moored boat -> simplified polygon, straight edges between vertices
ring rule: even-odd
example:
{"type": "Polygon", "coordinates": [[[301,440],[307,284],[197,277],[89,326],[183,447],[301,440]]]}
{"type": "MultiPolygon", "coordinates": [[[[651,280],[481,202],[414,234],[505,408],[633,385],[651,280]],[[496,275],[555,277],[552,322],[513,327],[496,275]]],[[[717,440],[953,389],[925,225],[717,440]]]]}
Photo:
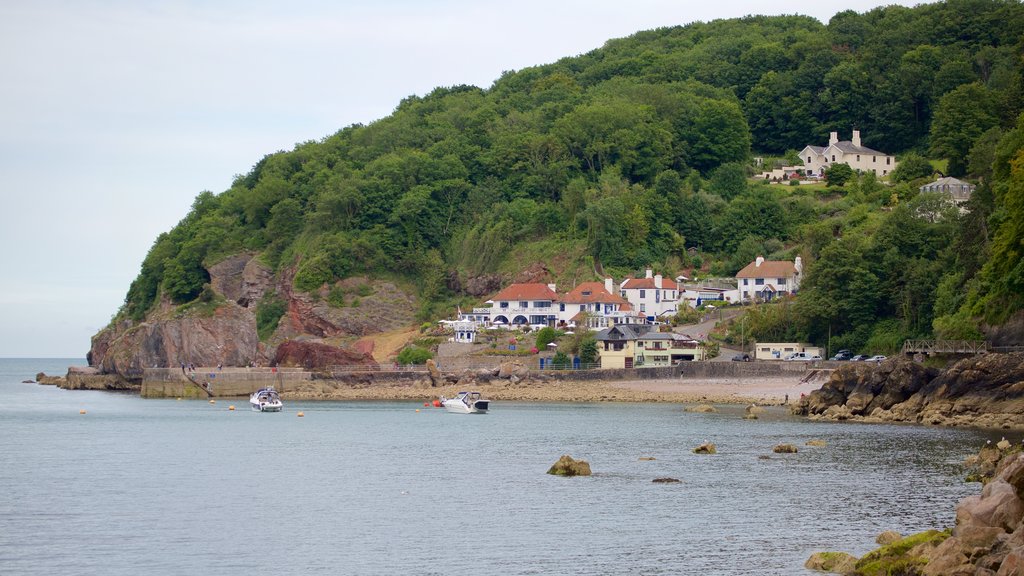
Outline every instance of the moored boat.
{"type": "Polygon", "coordinates": [[[283,407],[283,403],[278,392],[272,387],[267,387],[254,392],[250,397],[250,403],[253,411],[266,412],[280,412],[283,407]]]}
{"type": "Polygon", "coordinates": [[[449,412],[469,414],[478,414],[487,413],[489,406],[489,400],[482,398],[480,392],[474,392],[462,391],[457,394],[456,397],[449,399],[441,397],[441,403],[449,412]]]}

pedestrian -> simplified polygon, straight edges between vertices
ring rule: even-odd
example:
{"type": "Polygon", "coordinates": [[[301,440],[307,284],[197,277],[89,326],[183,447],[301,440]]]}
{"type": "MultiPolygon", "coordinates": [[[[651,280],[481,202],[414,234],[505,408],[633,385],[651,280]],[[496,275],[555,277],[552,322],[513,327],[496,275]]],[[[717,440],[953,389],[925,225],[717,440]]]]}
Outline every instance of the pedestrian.
{"type": "Polygon", "coordinates": [[[217,366],[217,370],[220,371],[222,370],[222,363],[219,363],[217,366]]]}
{"type": "Polygon", "coordinates": [[[784,403],[788,405],[788,394],[785,394],[785,398],[784,403]]]}
{"type": "Polygon", "coordinates": [[[182,373],[185,374],[185,363],[183,362],[180,363],[181,367],[182,373]]]}

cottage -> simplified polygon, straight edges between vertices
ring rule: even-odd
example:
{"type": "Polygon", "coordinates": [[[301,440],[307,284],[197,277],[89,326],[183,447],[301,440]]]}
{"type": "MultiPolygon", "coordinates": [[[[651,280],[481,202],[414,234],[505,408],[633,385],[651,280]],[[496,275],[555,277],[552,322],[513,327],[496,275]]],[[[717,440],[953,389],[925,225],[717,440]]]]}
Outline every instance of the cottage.
{"type": "Polygon", "coordinates": [[[737,273],[736,278],[740,301],[769,301],[777,297],[796,293],[799,288],[803,268],[801,259],[798,255],[793,262],[785,261],[768,261],[760,256],[737,273]]]}
{"type": "Polygon", "coordinates": [[[804,148],[800,154],[806,173],[824,177],[825,170],[830,166],[836,164],[847,164],[857,172],[873,171],[879,178],[888,174],[898,165],[894,156],[862,146],[860,132],[853,129],[851,141],[838,141],[838,132],[831,132],[828,146],[824,147],[809,145],[804,148]]]}
{"type": "Polygon", "coordinates": [[[976,186],[952,177],[944,177],[920,187],[919,191],[923,193],[928,192],[939,192],[947,195],[957,204],[962,204],[968,201],[975,190],[976,186]]]}
{"type": "Polygon", "coordinates": [[[625,280],[620,284],[619,293],[633,308],[637,313],[646,317],[650,323],[666,316],[673,316],[677,312],[680,295],[680,287],[675,281],[662,278],[660,274],[654,275],[651,269],[647,269],[644,278],[630,278],[625,280]]]}
{"type": "Polygon", "coordinates": [[[614,286],[612,278],[606,278],[604,283],[596,282],[583,282],[559,299],[557,317],[559,326],[575,326],[584,324],[589,328],[597,329],[624,323],[637,323],[631,307],[625,299],[614,293],[614,286]]]}
{"type": "Polygon", "coordinates": [[[698,341],[681,334],[665,333],[653,330],[651,325],[617,325],[599,332],[596,336],[600,356],[601,368],[625,368],[669,366],[684,361],[704,360],[705,351],[698,341]]]}

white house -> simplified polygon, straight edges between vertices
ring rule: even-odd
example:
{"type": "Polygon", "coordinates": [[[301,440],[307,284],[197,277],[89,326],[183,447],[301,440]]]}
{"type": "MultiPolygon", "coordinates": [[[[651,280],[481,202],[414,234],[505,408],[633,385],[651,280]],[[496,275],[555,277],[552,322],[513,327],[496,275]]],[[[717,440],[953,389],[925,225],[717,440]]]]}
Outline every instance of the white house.
{"type": "Polygon", "coordinates": [[[615,293],[612,278],[606,278],[604,283],[596,282],[584,282],[559,298],[557,318],[559,326],[576,326],[584,319],[588,328],[600,329],[619,324],[631,324],[642,323],[626,300],[615,293]]]}
{"type": "Polygon", "coordinates": [[[659,318],[674,315],[677,311],[680,298],[680,287],[675,281],[662,278],[661,274],[655,275],[647,268],[645,278],[632,278],[624,280],[620,285],[619,293],[633,308],[637,313],[644,316],[652,322],[659,318]]]}
{"type": "Polygon", "coordinates": [[[754,346],[754,360],[785,360],[786,357],[796,352],[802,352],[811,356],[815,355],[822,356],[823,352],[822,348],[813,346],[809,344],[797,343],[765,343],[757,342],[754,346]]]}
{"type": "Polygon", "coordinates": [[[799,153],[804,163],[805,172],[822,177],[826,169],[835,164],[847,164],[857,172],[873,171],[878,177],[887,175],[896,167],[897,163],[894,156],[862,146],[859,130],[853,130],[851,141],[838,141],[838,132],[831,132],[828,146],[824,147],[808,145],[799,153]]]}
{"type": "Polygon", "coordinates": [[[504,325],[553,325],[557,319],[559,297],[555,291],[555,284],[529,283],[517,283],[509,286],[502,290],[487,301],[491,306],[490,321],[495,324],[504,325]]]}
{"type": "Polygon", "coordinates": [[[737,273],[736,278],[740,301],[769,301],[776,297],[796,293],[799,288],[803,268],[801,259],[798,255],[793,262],[785,261],[766,261],[761,255],[737,273]]]}

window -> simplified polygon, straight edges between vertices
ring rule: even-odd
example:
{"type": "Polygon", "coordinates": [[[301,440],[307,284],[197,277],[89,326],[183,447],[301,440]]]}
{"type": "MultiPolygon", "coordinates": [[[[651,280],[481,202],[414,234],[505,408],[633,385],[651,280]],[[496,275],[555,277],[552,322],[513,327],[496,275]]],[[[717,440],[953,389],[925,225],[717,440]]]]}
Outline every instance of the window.
{"type": "Polygon", "coordinates": [[[519,307],[524,309],[528,307],[528,302],[526,301],[520,301],[519,303],[519,307]]]}
{"type": "Polygon", "coordinates": [[[882,174],[883,176],[887,174],[887,170],[883,170],[882,174]]]}
{"type": "Polygon", "coordinates": [[[559,306],[559,310],[561,311],[565,311],[565,305],[564,303],[560,303],[559,306]]]}
{"type": "Polygon", "coordinates": [[[856,160],[858,163],[861,159],[861,158],[859,154],[857,155],[856,156],[856,160]]]}
{"type": "Polygon", "coordinates": [[[639,292],[639,296],[641,299],[645,298],[645,290],[642,290],[642,288],[639,292]]]}
{"type": "Polygon", "coordinates": [[[744,278],[743,281],[743,285],[745,286],[749,285],[749,279],[744,278]]]}
{"type": "Polygon", "coordinates": [[[835,157],[834,153],[831,157],[831,159],[834,163],[835,161],[835,157]]]}
{"type": "Polygon", "coordinates": [[[886,163],[887,165],[891,165],[891,161],[892,159],[891,157],[887,157],[886,159],[886,163]]]}
{"type": "Polygon", "coordinates": [[[579,307],[579,309],[581,312],[586,311],[586,304],[580,304],[579,307]]]}
{"type": "Polygon", "coordinates": [[[759,285],[764,285],[764,279],[762,278],[758,278],[756,279],[755,280],[755,285],[761,286],[759,285]]]}
{"type": "Polygon", "coordinates": [[[812,161],[812,158],[810,157],[807,158],[807,162],[809,165],[812,161]]]}
{"type": "Polygon", "coordinates": [[[785,285],[786,283],[786,279],[784,278],[777,278],[777,284],[781,285],[785,285]]]}
{"type": "Polygon", "coordinates": [[[501,301],[499,305],[500,308],[505,309],[509,307],[509,302],[505,301],[501,301]]]}
{"type": "Polygon", "coordinates": [[[641,313],[645,313],[646,312],[645,308],[645,304],[640,304],[640,311],[641,313]]]}
{"type": "Polygon", "coordinates": [[[875,156],[872,157],[872,161],[874,164],[877,160],[877,157],[875,156]]]}

